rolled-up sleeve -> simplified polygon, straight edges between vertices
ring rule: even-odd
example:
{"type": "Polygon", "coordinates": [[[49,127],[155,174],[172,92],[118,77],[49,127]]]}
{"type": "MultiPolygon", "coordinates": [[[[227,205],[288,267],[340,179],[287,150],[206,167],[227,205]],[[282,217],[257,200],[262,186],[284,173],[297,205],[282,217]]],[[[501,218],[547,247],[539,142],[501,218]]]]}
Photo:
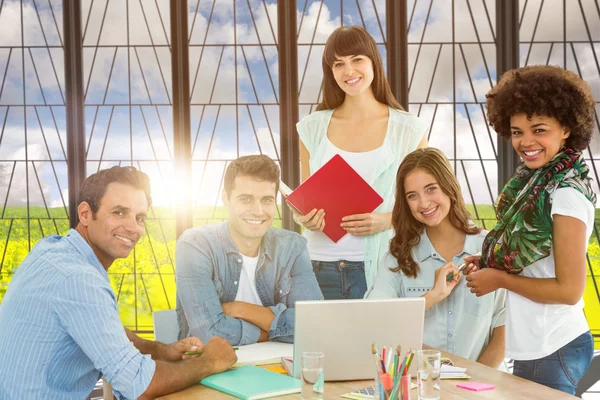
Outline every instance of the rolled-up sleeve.
{"type": "MultiPolygon", "coordinates": [[[[309,300],[323,300],[323,296],[313,271],[309,253],[304,242],[299,240],[299,251],[298,255],[295,259],[291,271],[291,279],[286,303],[280,303],[273,306],[269,307],[275,316],[271,324],[269,332],[269,339],[275,341],[293,343],[295,315],[295,305],[296,301],[309,300]]],[[[288,290],[286,288],[280,290],[288,290]]]]}
{"type": "Polygon", "coordinates": [[[390,269],[397,267],[396,259],[388,252],[382,257],[375,281],[375,283],[370,291],[365,294],[365,298],[372,299],[386,299],[403,297],[402,284],[402,272],[394,272],[390,269]]]}
{"type": "Polygon", "coordinates": [[[115,295],[107,279],[101,276],[94,271],[84,271],[79,274],[67,277],[61,285],[56,304],[56,313],[63,328],[93,363],[95,367],[113,387],[115,395],[120,399],[136,399],[146,391],[154,375],[156,365],[149,355],[142,355],[127,338],[118,311],[115,295]]]}
{"type": "Polygon", "coordinates": [[[205,343],[213,336],[218,336],[223,338],[233,345],[243,345],[256,343],[260,336],[260,328],[246,321],[226,316],[223,311],[218,293],[212,278],[213,262],[202,250],[200,245],[194,241],[195,237],[182,237],[178,241],[176,247],[176,280],[177,292],[189,329],[189,336],[197,336],[205,343]]]}

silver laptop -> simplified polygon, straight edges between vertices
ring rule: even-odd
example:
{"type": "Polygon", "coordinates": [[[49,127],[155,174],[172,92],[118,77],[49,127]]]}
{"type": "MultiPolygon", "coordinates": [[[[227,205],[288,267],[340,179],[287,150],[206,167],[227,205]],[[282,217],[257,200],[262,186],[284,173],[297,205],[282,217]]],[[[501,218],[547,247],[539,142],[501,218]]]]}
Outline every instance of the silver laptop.
{"type": "MultiPolygon", "coordinates": [[[[376,300],[347,300],[299,301],[295,303],[294,374],[295,378],[301,378],[301,354],[308,351],[324,352],[324,373],[326,381],[375,379],[375,367],[370,345],[375,342],[380,352],[382,346],[402,346],[403,354],[412,349],[422,349],[425,298],[404,298],[402,299],[376,300]]],[[[412,364],[411,372],[416,365],[416,361],[412,364]]]]}

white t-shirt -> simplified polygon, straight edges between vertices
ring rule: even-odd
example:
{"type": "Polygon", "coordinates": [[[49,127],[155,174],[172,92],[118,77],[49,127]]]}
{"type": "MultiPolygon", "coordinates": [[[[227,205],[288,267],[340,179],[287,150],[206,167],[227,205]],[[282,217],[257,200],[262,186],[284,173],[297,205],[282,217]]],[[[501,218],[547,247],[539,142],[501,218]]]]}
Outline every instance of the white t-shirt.
{"type": "MultiPolygon", "coordinates": [[[[506,357],[518,360],[529,360],[540,359],[553,353],[579,336],[589,330],[583,311],[584,304],[582,298],[576,305],[552,304],[543,304],[532,301],[508,290],[506,304],[506,357]]],[[[586,238],[590,238],[594,225],[594,205],[580,192],[573,188],[560,188],[551,194],[552,203],[551,216],[556,214],[576,218],[586,223],[586,238]]],[[[554,257],[552,251],[550,255],[524,268],[521,274],[523,276],[539,278],[556,278],[554,257]]]]}
{"type": "MultiPolygon", "coordinates": [[[[336,243],[331,240],[323,233],[305,229],[305,236],[308,242],[307,245],[312,260],[327,261],[337,261],[341,259],[349,261],[364,261],[363,237],[347,234],[336,243]]],[[[325,136],[326,143],[323,158],[327,162],[338,153],[371,187],[376,177],[374,165],[381,156],[383,146],[368,152],[350,152],[342,150],[337,147],[325,136]]],[[[348,192],[341,194],[341,202],[344,196],[360,196],[360,193],[353,192],[350,187],[348,192]]]]}
{"type": "Polygon", "coordinates": [[[257,292],[255,277],[257,265],[259,257],[249,257],[242,255],[243,261],[242,270],[240,276],[238,289],[235,300],[253,304],[263,306],[262,302],[257,292]]]}

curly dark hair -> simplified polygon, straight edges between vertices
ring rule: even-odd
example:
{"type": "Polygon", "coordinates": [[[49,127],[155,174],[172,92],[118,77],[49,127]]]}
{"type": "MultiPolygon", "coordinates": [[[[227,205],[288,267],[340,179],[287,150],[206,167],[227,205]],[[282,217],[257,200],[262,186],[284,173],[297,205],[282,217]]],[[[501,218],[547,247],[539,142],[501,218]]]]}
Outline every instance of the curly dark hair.
{"type": "Polygon", "coordinates": [[[569,129],[570,135],[566,141],[566,146],[578,151],[584,150],[590,142],[594,127],[594,113],[595,101],[587,83],[573,72],[557,66],[534,65],[511,70],[503,74],[499,82],[486,94],[487,102],[487,116],[490,124],[496,132],[506,139],[511,138],[510,120],[513,115],[520,113],[526,113],[529,119],[534,114],[556,118],[562,126],[569,129]]]}

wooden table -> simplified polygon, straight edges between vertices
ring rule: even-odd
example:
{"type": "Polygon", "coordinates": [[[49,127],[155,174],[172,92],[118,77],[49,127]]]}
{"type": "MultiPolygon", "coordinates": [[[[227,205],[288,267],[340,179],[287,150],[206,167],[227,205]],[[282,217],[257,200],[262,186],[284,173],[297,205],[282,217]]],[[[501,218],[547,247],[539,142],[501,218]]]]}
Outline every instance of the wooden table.
{"type": "MultiPolygon", "coordinates": [[[[450,358],[457,367],[467,367],[467,373],[475,381],[496,385],[496,389],[482,392],[473,392],[455,387],[458,380],[441,380],[441,399],[445,400],[466,399],[487,399],[510,400],[514,399],[545,400],[578,399],[573,396],[564,393],[529,381],[460,357],[453,354],[441,351],[442,355],[450,358]]],[[[162,400],[206,399],[223,400],[235,399],[234,397],[207,387],[197,384],[186,389],[160,398],[162,400]]],[[[367,380],[363,381],[333,382],[326,382],[324,398],[328,400],[339,399],[341,395],[366,386],[373,385],[375,380],[367,380]]],[[[300,399],[300,393],[277,398],[286,399],[300,399]]],[[[417,400],[416,389],[411,391],[411,400],[417,400]]]]}

